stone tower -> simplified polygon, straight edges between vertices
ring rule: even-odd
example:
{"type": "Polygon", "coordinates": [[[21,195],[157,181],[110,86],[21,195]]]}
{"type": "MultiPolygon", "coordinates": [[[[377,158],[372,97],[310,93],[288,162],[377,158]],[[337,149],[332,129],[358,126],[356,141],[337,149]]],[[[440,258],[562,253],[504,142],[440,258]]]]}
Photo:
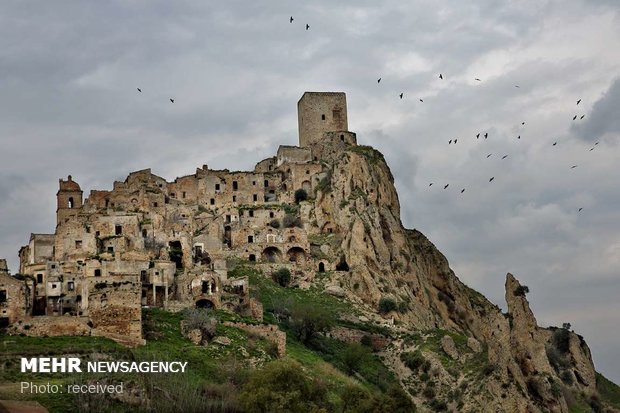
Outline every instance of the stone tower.
{"type": "Polygon", "coordinates": [[[73,181],[71,175],[69,175],[67,180],[59,179],[59,190],[57,193],[57,225],[65,221],[68,217],[76,215],[78,210],[82,208],[82,202],[83,192],[78,183],[73,181]]]}
{"type": "Polygon", "coordinates": [[[308,147],[314,143],[318,142],[322,139],[325,132],[348,131],[346,96],[344,92],[305,92],[298,102],[299,147],[308,147]]]}

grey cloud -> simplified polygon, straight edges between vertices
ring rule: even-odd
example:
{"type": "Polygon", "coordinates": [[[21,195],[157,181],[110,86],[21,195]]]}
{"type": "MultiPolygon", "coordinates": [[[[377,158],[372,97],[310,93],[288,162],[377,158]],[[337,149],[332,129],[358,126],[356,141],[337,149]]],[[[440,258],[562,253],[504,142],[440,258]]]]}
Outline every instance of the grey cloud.
{"type": "Polygon", "coordinates": [[[595,102],[590,113],[588,113],[584,123],[572,127],[571,131],[579,138],[589,142],[593,142],[598,141],[604,138],[608,138],[616,142],[620,136],[620,78],[616,78],[600,99],[595,102]]]}

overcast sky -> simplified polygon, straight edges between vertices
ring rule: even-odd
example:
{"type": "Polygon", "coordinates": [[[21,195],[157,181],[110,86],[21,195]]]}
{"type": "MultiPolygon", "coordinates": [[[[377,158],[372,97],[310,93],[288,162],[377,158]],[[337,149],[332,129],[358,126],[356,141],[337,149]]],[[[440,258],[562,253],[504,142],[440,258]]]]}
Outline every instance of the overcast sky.
{"type": "Polygon", "coordinates": [[[620,383],[620,15],[617,0],[434,1],[271,1],[54,1],[27,2],[6,0],[0,7],[0,257],[7,257],[13,272],[17,272],[17,252],[33,232],[54,232],[57,180],[71,173],[85,191],[111,188],[113,180],[123,180],[129,172],[149,167],[168,180],[191,173],[206,162],[211,168],[252,169],[256,162],[274,154],[279,144],[297,144],[296,102],[305,91],[346,91],[350,129],[358,134],[358,143],[375,146],[386,155],[400,194],[403,224],[423,231],[447,257],[458,276],[503,308],[505,272],[511,272],[530,288],[529,300],[541,326],[569,323],[590,344],[597,369],[620,383]]]}

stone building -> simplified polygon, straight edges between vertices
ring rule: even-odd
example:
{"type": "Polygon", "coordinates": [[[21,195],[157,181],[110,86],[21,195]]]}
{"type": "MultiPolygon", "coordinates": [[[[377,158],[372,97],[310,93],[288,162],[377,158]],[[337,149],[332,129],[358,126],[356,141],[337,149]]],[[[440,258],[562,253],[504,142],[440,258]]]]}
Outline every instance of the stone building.
{"type": "MultiPolygon", "coordinates": [[[[249,280],[228,278],[232,261],[241,260],[269,271],[283,266],[291,269],[298,279],[336,268],[340,257],[330,261],[329,256],[312,246],[311,237],[323,233],[335,233],[338,229],[328,222],[314,222],[307,206],[295,204],[295,191],[303,189],[309,198],[313,198],[322,180],[331,173],[325,160],[337,156],[356,143],[355,134],[348,131],[345,93],[306,92],[298,102],[299,122],[299,146],[279,146],[276,156],[258,162],[253,171],[213,170],[204,165],[193,174],[177,178],[170,182],[146,169],[130,173],[124,181],[113,183],[112,190],[92,190],[84,199],[82,189],[72,176],[60,180],[57,195],[57,224],[54,234],[31,234],[29,243],[20,250],[20,273],[32,281],[32,302],[28,302],[22,315],[15,309],[9,323],[20,317],[74,317],[78,320],[88,320],[94,334],[106,335],[121,341],[123,337],[137,340],[141,339],[140,306],[154,306],[172,309],[188,307],[222,308],[262,318],[261,306],[249,296],[249,280]]],[[[15,308],[26,305],[21,301],[15,308]]]]}

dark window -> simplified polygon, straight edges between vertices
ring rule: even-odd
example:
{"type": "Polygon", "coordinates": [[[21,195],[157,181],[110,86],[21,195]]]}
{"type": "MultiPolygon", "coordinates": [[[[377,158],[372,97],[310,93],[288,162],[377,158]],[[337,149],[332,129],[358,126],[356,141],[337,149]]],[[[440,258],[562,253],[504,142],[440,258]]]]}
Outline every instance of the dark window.
{"type": "Polygon", "coordinates": [[[233,196],[232,198],[232,202],[236,202],[236,196],[233,196]]]}
{"type": "Polygon", "coordinates": [[[308,170],[306,170],[306,174],[309,174],[311,172],[308,170]]]}
{"type": "Polygon", "coordinates": [[[99,237],[100,235],[100,231],[96,231],[95,234],[96,237],[99,237]]]}
{"type": "Polygon", "coordinates": [[[231,222],[231,215],[226,215],[225,218],[226,222],[229,223],[231,222]]]}
{"type": "Polygon", "coordinates": [[[57,284],[52,284],[51,288],[53,289],[57,288],[57,284]]]}
{"type": "Polygon", "coordinates": [[[107,252],[112,253],[114,252],[114,247],[112,246],[108,246],[107,248],[107,252]]]}
{"type": "Polygon", "coordinates": [[[55,269],[56,267],[55,263],[54,265],[53,263],[51,266],[51,269],[55,269]]]}
{"type": "Polygon", "coordinates": [[[250,254],[248,258],[249,261],[254,262],[256,261],[256,255],[254,254],[250,254]]]}
{"type": "Polygon", "coordinates": [[[271,211],[269,214],[270,218],[274,218],[274,212],[271,211]]]}
{"type": "Polygon", "coordinates": [[[68,291],[73,291],[75,289],[75,285],[73,281],[69,281],[67,285],[68,291]]]}
{"type": "Polygon", "coordinates": [[[182,198],[186,198],[186,192],[182,192],[182,198]]]}
{"type": "Polygon", "coordinates": [[[5,290],[0,290],[0,303],[8,301],[7,300],[7,291],[5,290]]]}
{"type": "Polygon", "coordinates": [[[270,181],[266,180],[264,182],[264,187],[268,187],[269,186],[269,182],[270,181]]]}
{"type": "Polygon", "coordinates": [[[77,249],[81,249],[82,247],[82,241],[80,240],[76,240],[75,243],[75,248],[77,249]]]}
{"type": "Polygon", "coordinates": [[[255,203],[258,199],[258,195],[257,194],[253,194],[253,200],[255,203]]]}
{"type": "Polygon", "coordinates": [[[122,233],[122,226],[120,225],[115,225],[115,235],[121,235],[122,233]]]}
{"type": "Polygon", "coordinates": [[[86,226],[86,231],[87,233],[91,233],[91,228],[90,226],[86,226]]]}
{"type": "Polygon", "coordinates": [[[254,242],[254,238],[251,234],[249,237],[248,235],[248,243],[252,243],[254,242]]]}
{"type": "Polygon", "coordinates": [[[250,217],[254,217],[254,212],[253,210],[249,210],[248,213],[250,217]]]}
{"type": "Polygon", "coordinates": [[[325,114],[322,114],[321,116],[321,120],[325,120],[326,119],[325,114]]]}
{"type": "Polygon", "coordinates": [[[340,135],[340,139],[343,143],[345,139],[344,140],[344,135],[342,134],[340,135]]]}
{"type": "Polygon", "coordinates": [[[215,190],[218,191],[220,190],[220,184],[215,184],[215,190]]]}
{"type": "Polygon", "coordinates": [[[256,185],[256,181],[252,181],[252,185],[255,186],[256,185]]]}
{"type": "Polygon", "coordinates": [[[158,207],[158,203],[156,202],[154,202],[153,205],[153,207],[158,207]]]}
{"type": "Polygon", "coordinates": [[[100,277],[101,275],[101,269],[95,269],[94,274],[95,277],[100,277]]]}
{"type": "Polygon", "coordinates": [[[141,270],[140,276],[141,278],[141,282],[146,282],[147,275],[147,271],[145,270],[141,270]]]}
{"type": "Polygon", "coordinates": [[[237,191],[238,189],[238,183],[237,181],[233,181],[232,183],[233,191],[237,191]]]}
{"type": "Polygon", "coordinates": [[[209,287],[209,283],[207,281],[203,281],[202,283],[201,290],[202,294],[204,294],[208,293],[209,287]]]}
{"type": "Polygon", "coordinates": [[[216,199],[212,198],[210,200],[210,205],[215,205],[215,200],[216,199]]]}
{"type": "Polygon", "coordinates": [[[142,229],[142,235],[145,239],[147,237],[148,233],[146,229],[142,229]]]}
{"type": "Polygon", "coordinates": [[[74,206],[74,201],[72,197],[70,197],[68,201],[68,208],[73,208],[74,206]]]}
{"type": "Polygon", "coordinates": [[[37,283],[39,283],[39,284],[43,282],[43,274],[37,274],[37,283]]]}
{"type": "Polygon", "coordinates": [[[176,195],[175,193],[171,193],[170,195],[173,199],[174,197],[175,199],[176,195]]]}

